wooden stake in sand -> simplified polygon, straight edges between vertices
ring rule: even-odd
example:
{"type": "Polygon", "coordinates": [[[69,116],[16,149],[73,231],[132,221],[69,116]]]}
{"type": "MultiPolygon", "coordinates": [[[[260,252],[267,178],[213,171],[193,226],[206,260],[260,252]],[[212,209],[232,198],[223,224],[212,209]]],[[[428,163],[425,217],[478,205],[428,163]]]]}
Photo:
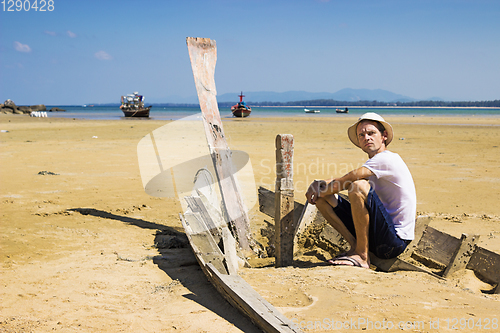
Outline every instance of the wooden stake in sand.
{"type": "Polygon", "coordinates": [[[277,176],[276,180],[275,197],[275,245],[276,249],[275,254],[276,259],[275,266],[280,267],[291,265],[293,262],[294,224],[294,199],[293,176],[293,136],[289,134],[279,134],[276,138],[276,172],[277,176]]]}
{"type": "Polygon", "coordinates": [[[216,42],[208,38],[195,38],[189,37],[186,39],[196,87],[203,118],[205,132],[210,152],[218,180],[223,203],[223,209],[226,214],[228,222],[232,228],[236,230],[236,237],[244,253],[250,254],[254,243],[250,233],[249,220],[246,208],[244,204],[235,174],[235,169],[231,159],[231,152],[226,141],[223,129],[216,98],[216,90],[214,76],[217,57],[216,42]]]}

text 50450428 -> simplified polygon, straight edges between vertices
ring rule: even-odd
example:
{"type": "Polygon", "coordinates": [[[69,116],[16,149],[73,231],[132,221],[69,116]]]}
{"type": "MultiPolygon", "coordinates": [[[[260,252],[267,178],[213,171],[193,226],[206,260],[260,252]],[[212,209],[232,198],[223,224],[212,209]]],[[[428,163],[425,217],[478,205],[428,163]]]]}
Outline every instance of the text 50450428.
{"type": "Polygon", "coordinates": [[[49,1],[43,0],[2,0],[1,2],[2,6],[2,10],[7,12],[22,11],[40,11],[38,12],[54,11],[55,7],[55,3],[54,0],[47,0],[49,1]]]}

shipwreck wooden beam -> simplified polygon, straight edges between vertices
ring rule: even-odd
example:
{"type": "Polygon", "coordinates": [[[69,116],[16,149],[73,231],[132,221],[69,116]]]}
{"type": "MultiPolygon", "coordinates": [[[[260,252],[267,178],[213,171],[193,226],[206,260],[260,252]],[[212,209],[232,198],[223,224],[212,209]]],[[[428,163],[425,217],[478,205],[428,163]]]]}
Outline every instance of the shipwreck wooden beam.
{"type": "Polygon", "coordinates": [[[451,262],[453,255],[458,247],[460,246],[461,241],[457,238],[434,228],[429,226],[426,229],[422,238],[418,244],[418,248],[414,250],[416,254],[424,258],[428,258],[446,267],[451,262]]]}
{"type": "Polygon", "coordinates": [[[208,38],[196,38],[188,37],[186,40],[190,57],[194,79],[199,101],[207,140],[219,185],[223,203],[223,208],[227,214],[228,222],[236,232],[235,236],[244,253],[249,256],[255,243],[250,232],[250,225],[247,212],[235,174],[236,170],[231,159],[231,152],[228,146],[224,133],[216,98],[216,89],[214,77],[217,55],[216,42],[208,38]]]}
{"type": "MultiPolygon", "coordinates": [[[[276,308],[262,297],[241,277],[234,270],[235,261],[231,262],[234,257],[230,252],[222,254],[218,244],[216,244],[204,220],[207,216],[197,213],[189,212],[180,215],[181,221],[189,241],[194,254],[204,273],[212,284],[230,304],[234,306],[251,320],[254,324],[265,332],[280,333],[297,333],[301,332],[292,321],[279,312],[276,308]]],[[[223,230],[224,248],[227,244],[230,248],[233,241],[231,235],[227,235],[228,231],[223,230]],[[230,237],[228,242],[226,236],[230,237]]]]}
{"type": "Polygon", "coordinates": [[[370,259],[372,264],[382,271],[391,272],[399,270],[412,271],[416,271],[426,273],[443,280],[443,278],[426,268],[415,265],[406,260],[411,257],[413,253],[417,248],[431,220],[430,216],[420,216],[416,218],[415,227],[415,234],[414,240],[410,243],[402,254],[395,258],[387,259],[381,259],[370,253],[370,259]]]}
{"type": "Polygon", "coordinates": [[[493,284],[497,284],[496,289],[493,293],[500,294],[500,254],[495,253],[481,247],[477,247],[473,254],[466,267],[468,269],[472,270],[479,275],[488,282],[493,284]]]}
{"type": "Polygon", "coordinates": [[[184,215],[180,214],[181,220],[192,249],[200,265],[204,265],[207,263],[211,263],[215,266],[217,270],[223,274],[228,274],[226,267],[225,258],[224,254],[219,247],[217,242],[207,227],[206,222],[201,214],[188,211],[184,215]]]}
{"type": "MultiPolygon", "coordinates": [[[[274,219],[275,217],[275,192],[274,192],[261,186],[258,189],[259,210],[263,213],[274,219]]],[[[294,201],[294,225],[298,225],[304,209],[304,204],[294,201]]]]}
{"type": "Polygon", "coordinates": [[[480,235],[472,235],[462,234],[460,241],[460,245],[456,249],[453,254],[450,262],[444,272],[442,276],[446,278],[459,270],[465,269],[473,254],[480,235]]]}
{"type": "MultiPolygon", "coordinates": [[[[459,269],[468,269],[472,270],[487,282],[494,285],[493,293],[500,294],[500,255],[476,245],[479,236],[468,236],[464,239],[459,239],[429,226],[431,220],[430,216],[420,216],[416,219],[415,238],[401,255],[392,259],[380,259],[370,253],[371,263],[381,270],[389,272],[400,270],[406,270],[424,272],[442,280],[459,269]],[[445,267],[443,276],[438,275],[425,266],[418,266],[406,261],[415,253],[415,258],[418,262],[422,257],[425,261],[429,259],[445,267]],[[471,256],[471,249],[474,249],[471,256]],[[470,255],[470,259],[466,258],[470,255]]],[[[327,223],[314,206],[310,206],[295,202],[295,230],[296,236],[305,230],[309,224],[314,223],[322,224],[327,223]]],[[[259,207],[260,211],[273,218],[275,214],[275,193],[263,187],[258,188],[259,196],[259,207]]],[[[341,240],[344,240],[337,231],[327,225],[322,233],[331,243],[342,247],[341,240]]]]}
{"type": "Polygon", "coordinates": [[[411,257],[413,253],[418,247],[419,244],[431,221],[431,217],[427,216],[418,216],[415,221],[414,240],[412,240],[403,253],[399,257],[404,260],[411,257]]]}
{"type": "Polygon", "coordinates": [[[294,199],[293,176],[293,136],[289,134],[279,134],[276,138],[276,172],[275,195],[275,247],[276,251],[275,260],[275,267],[281,267],[288,266],[293,263],[293,249],[294,233],[295,229],[294,224],[294,199]]]}
{"type": "Polygon", "coordinates": [[[212,282],[225,298],[234,306],[249,317],[252,321],[256,325],[265,332],[280,333],[298,333],[302,331],[293,322],[282,314],[273,306],[255,291],[247,282],[237,275],[227,275],[221,274],[212,264],[208,263],[205,268],[209,274],[212,282]]]}

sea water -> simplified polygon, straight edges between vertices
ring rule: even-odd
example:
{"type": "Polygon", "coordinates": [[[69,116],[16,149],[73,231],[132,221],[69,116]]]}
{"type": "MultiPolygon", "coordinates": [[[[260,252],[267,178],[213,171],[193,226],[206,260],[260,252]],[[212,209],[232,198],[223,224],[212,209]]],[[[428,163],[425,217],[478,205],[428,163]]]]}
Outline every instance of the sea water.
{"type": "MultiPolygon", "coordinates": [[[[372,107],[349,107],[349,114],[340,114],[336,113],[336,108],[326,107],[307,107],[310,109],[315,109],[320,110],[320,113],[304,113],[304,107],[252,107],[252,112],[250,117],[298,117],[307,118],[330,117],[344,117],[350,115],[359,116],[366,112],[376,112],[383,116],[437,116],[466,117],[477,116],[481,117],[488,116],[500,116],[500,108],[422,108],[372,107]]],[[[121,120],[132,118],[125,118],[118,106],[95,106],[91,107],[75,106],[59,106],[56,107],[67,110],[64,112],[49,112],[47,116],[66,118],[102,120],[121,120]]],[[[149,118],[142,118],[145,120],[151,119],[156,120],[175,120],[201,112],[200,107],[174,107],[152,106],[149,118]]],[[[223,107],[219,109],[221,118],[232,118],[232,114],[229,107],[223,107]]],[[[55,106],[46,106],[49,109],[55,106]]]]}

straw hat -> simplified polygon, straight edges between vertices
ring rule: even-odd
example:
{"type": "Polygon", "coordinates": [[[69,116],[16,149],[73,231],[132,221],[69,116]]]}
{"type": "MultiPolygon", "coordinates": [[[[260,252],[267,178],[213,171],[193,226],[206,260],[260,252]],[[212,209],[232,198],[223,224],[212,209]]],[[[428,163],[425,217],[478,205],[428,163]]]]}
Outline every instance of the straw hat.
{"type": "Polygon", "coordinates": [[[358,120],[358,121],[348,128],[348,136],[352,143],[358,147],[360,147],[357,136],[357,127],[360,122],[364,120],[369,120],[376,121],[382,124],[387,132],[386,147],[392,141],[393,137],[393,130],[391,125],[384,120],[381,116],[373,112],[369,112],[362,115],[358,120]]]}

